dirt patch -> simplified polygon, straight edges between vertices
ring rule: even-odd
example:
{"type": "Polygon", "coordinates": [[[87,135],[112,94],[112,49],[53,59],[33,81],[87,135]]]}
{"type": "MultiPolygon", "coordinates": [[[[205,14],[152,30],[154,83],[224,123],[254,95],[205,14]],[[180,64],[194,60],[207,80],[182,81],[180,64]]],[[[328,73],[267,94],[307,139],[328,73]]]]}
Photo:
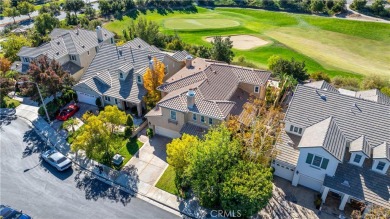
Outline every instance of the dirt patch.
{"type": "MultiPolygon", "coordinates": [[[[248,35],[232,35],[234,36],[230,36],[230,40],[233,41],[233,48],[241,50],[247,50],[258,47],[266,45],[270,42],[267,41],[254,36],[248,35]]],[[[206,41],[211,42],[213,41],[213,37],[208,37],[207,36],[206,41]]],[[[227,37],[222,37],[225,38],[227,37]]]]}

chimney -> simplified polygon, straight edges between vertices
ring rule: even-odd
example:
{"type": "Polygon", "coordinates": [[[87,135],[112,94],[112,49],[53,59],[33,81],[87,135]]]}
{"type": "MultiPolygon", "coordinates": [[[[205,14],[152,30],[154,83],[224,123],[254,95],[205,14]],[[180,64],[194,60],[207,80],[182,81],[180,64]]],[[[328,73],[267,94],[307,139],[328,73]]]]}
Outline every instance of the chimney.
{"type": "Polygon", "coordinates": [[[149,61],[149,67],[152,71],[154,68],[154,61],[155,60],[151,59],[149,61]]]}
{"type": "Polygon", "coordinates": [[[194,90],[190,89],[187,93],[186,95],[187,97],[187,107],[191,109],[192,109],[195,104],[195,94],[196,94],[194,90]]]}
{"type": "Polygon", "coordinates": [[[103,41],[103,36],[102,29],[99,25],[98,27],[97,25],[96,30],[98,42],[99,43],[103,41]]]}
{"type": "Polygon", "coordinates": [[[192,61],[193,57],[191,55],[187,55],[185,59],[186,64],[186,68],[188,68],[188,69],[192,67],[192,61]]]}

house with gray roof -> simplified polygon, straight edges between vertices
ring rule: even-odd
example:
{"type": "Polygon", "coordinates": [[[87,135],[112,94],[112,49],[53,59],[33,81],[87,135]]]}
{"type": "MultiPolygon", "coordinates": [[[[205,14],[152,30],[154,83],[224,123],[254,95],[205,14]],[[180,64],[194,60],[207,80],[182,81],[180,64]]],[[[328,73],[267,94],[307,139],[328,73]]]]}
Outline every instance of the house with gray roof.
{"type": "Polygon", "coordinates": [[[324,203],[329,193],[337,194],[340,198],[339,209],[343,211],[346,204],[352,201],[362,202],[367,205],[374,204],[390,208],[390,143],[390,105],[385,101],[388,97],[376,90],[355,92],[337,89],[324,81],[320,81],[297,86],[290,103],[284,119],[285,127],[276,143],[277,155],[271,164],[275,169],[274,174],[291,181],[294,186],[301,185],[322,193],[322,199],[324,203]]]}
{"type": "Polygon", "coordinates": [[[241,67],[199,58],[194,59],[189,55],[185,56],[186,66],[170,78],[163,84],[157,88],[162,94],[162,98],[157,104],[157,106],[146,114],[149,123],[149,127],[157,134],[172,138],[178,138],[184,133],[201,136],[207,131],[210,126],[216,125],[228,119],[229,115],[240,115],[243,111],[243,106],[251,96],[263,99],[265,96],[267,82],[270,76],[270,72],[260,70],[241,67]]]}
{"type": "Polygon", "coordinates": [[[38,47],[22,47],[17,55],[20,57],[21,62],[17,64],[16,70],[23,74],[27,72],[31,61],[45,55],[50,59],[54,59],[58,61],[66,71],[68,71],[77,82],[79,80],[99,50],[100,45],[105,44],[114,44],[114,34],[106,29],[97,26],[96,31],[92,31],[78,28],[72,30],[56,28],[50,34],[50,41],[41,45],[38,47]]]}
{"type": "Polygon", "coordinates": [[[125,110],[136,107],[139,116],[141,116],[144,108],[143,97],[147,94],[143,84],[143,77],[147,69],[154,67],[153,59],[155,58],[165,64],[165,68],[166,78],[175,73],[185,65],[185,63],[177,60],[169,55],[158,50],[153,49],[145,42],[138,38],[129,42],[122,46],[117,46],[110,44],[106,44],[99,47],[99,52],[94,58],[79,82],[72,88],[77,92],[79,101],[90,104],[96,105],[96,99],[100,99],[103,105],[117,105],[119,109],[125,110]],[[142,47],[138,48],[139,43],[142,47]]]}

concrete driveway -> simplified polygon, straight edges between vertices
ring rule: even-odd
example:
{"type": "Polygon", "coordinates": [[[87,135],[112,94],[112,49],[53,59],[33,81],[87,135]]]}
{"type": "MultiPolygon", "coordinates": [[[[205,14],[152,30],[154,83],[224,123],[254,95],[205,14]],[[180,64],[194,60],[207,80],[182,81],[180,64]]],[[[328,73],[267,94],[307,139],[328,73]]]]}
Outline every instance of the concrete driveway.
{"type": "MultiPolygon", "coordinates": [[[[76,130],[84,124],[81,120],[82,116],[88,111],[96,112],[98,109],[98,107],[96,106],[78,102],[77,105],[80,106],[80,109],[73,117],[77,118],[79,120],[79,124],[75,128],[76,130]]],[[[63,123],[63,121],[55,120],[54,120],[51,125],[56,131],[58,131],[60,130],[63,123]]],[[[62,108],[66,108],[70,103],[64,107],[62,108]]]]}
{"type": "Polygon", "coordinates": [[[172,141],[172,139],[156,135],[152,139],[148,139],[144,136],[141,136],[140,139],[144,144],[137,154],[133,156],[130,160],[125,166],[131,166],[136,167],[140,182],[141,181],[154,186],[169,164],[166,161],[166,144],[172,141]]]}

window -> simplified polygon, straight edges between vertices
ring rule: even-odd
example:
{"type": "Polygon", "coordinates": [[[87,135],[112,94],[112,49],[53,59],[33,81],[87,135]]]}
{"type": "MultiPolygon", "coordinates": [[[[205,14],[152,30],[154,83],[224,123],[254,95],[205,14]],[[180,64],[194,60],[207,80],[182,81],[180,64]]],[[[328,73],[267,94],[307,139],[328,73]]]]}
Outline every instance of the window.
{"type": "Polygon", "coordinates": [[[74,61],[78,60],[76,58],[76,55],[70,55],[69,54],[70,60],[74,61]]]}
{"type": "Polygon", "coordinates": [[[329,159],[324,158],[320,156],[309,153],[308,154],[306,159],[306,163],[311,165],[313,167],[324,169],[326,169],[328,165],[329,161],[329,159]]]}
{"type": "Polygon", "coordinates": [[[205,117],[203,116],[201,116],[200,121],[203,123],[205,123],[205,117]]]}
{"type": "Polygon", "coordinates": [[[170,119],[177,121],[176,120],[176,111],[170,111],[170,119]]]}
{"type": "Polygon", "coordinates": [[[210,125],[214,124],[213,123],[213,119],[211,118],[208,119],[210,125]]]}
{"type": "Polygon", "coordinates": [[[385,167],[385,163],[380,161],[379,161],[376,168],[378,170],[383,171],[384,167],[385,167]]]}
{"type": "Polygon", "coordinates": [[[91,52],[87,51],[88,56],[91,54],[89,53],[91,52]]]}
{"type": "Polygon", "coordinates": [[[362,156],[358,154],[356,154],[354,158],[354,162],[356,163],[360,163],[362,156]]]}
{"type": "Polygon", "coordinates": [[[193,121],[197,121],[197,115],[196,114],[192,114],[192,117],[193,121]]]}
{"type": "Polygon", "coordinates": [[[24,57],[22,58],[23,62],[27,63],[31,61],[30,60],[29,58],[24,57]]]}
{"type": "Polygon", "coordinates": [[[111,39],[111,44],[115,43],[114,42],[114,39],[112,37],[111,39]]]}
{"type": "Polygon", "coordinates": [[[293,132],[300,134],[302,134],[302,128],[301,128],[291,125],[290,127],[290,131],[293,132]]]}
{"type": "Polygon", "coordinates": [[[165,66],[164,71],[165,76],[168,72],[168,66],[165,66]]]}
{"type": "Polygon", "coordinates": [[[110,101],[110,97],[106,96],[105,95],[105,100],[108,101],[110,101]]]}
{"type": "Polygon", "coordinates": [[[257,93],[259,93],[259,86],[255,86],[254,88],[254,92],[257,93]]]}
{"type": "Polygon", "coordinates": [[[98,47],[95,47],[95,51],[97,54],[98,50],[98,47]]]}
{"type": "Polygon", "coordinates": [[[118,101],[115,97],[115,104],[118,104],[118,101]]]}
{"type": "Polygon", "coordinates": [[[140,75],[137,75],[137,83],[142,83],[142,79],[140,75]]]}
{"type": "Polygon", "coordinates": [[[123,78],[123,73],[121,71],[119,76],[121,77],[119,78],[123,78]]]}

